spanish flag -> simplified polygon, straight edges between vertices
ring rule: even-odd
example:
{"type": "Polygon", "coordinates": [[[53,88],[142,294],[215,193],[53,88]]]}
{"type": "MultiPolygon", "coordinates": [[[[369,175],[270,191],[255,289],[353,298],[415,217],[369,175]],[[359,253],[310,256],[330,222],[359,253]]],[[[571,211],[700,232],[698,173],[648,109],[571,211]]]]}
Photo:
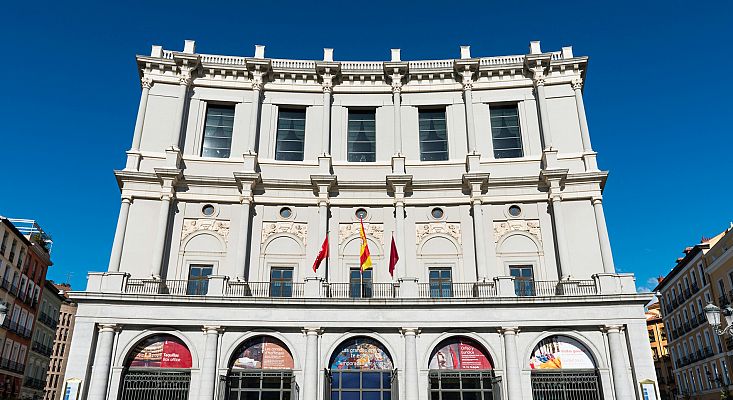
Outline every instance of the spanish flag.
{"type": "Polygon", "coordinates": [[[372,262],[370,256],[370,252],[368,246],[367,240],[363,224],[363,220],[360,219],[360,236],[361,240],[360,257],[360,267],[362,272],[368,269],[372,269],[372,262]]]}

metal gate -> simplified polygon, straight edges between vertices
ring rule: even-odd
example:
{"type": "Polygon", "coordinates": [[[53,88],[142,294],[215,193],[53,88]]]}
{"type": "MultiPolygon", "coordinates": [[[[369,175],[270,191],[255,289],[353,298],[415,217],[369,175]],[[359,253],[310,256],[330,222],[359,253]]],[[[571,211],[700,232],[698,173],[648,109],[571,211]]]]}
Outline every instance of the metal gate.
{"type": "Polygon", "coordinates": [[[596,370],[556,370],[554,371],[532,371],[531,377],[533,396],[533,400],[602,400],[600,381],[596,370]]]}
{"type": "Polygon", "coordinates": [[[130,370],[124,374],[122,382],[122,388],[120,394],[120,400],[187,400],[189,391],[190,381],[190,371],[184,371],[142,370],[130,370]]]}

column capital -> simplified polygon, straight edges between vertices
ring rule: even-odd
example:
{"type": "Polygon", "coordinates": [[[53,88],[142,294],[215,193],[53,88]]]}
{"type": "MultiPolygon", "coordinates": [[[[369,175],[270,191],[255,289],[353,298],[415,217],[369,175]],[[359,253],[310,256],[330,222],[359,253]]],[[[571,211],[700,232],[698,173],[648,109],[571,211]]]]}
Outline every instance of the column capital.
{"type": "Polygon", "coordinates": [[[461,83],[462,83],[464,91],[472,90],[473,79],[474,75],[478,70],[479,66],[479,59],[474,59],[468,58],[466,59],[460,59],[454,61],[454,69],[457,75],[459,75],[462,79],[461,83]]]}
{"type": "Polygon", "coordinates": [[[486,172],[471,172],[463,174],[462,178],[464,186],[470,190],[471,194],[472,201],[480,196],[488,184],[490,174],[486,172]]]}
{"type": "Polygon", "coordinates": [[[188,68],[181,68],[180,74],[178,78],[179,78],[179,84],[187,87],[192,85],[193,81],[192,73],[192,69],[188,68]]]}
{"type": "Polygon", "coordinates": [[[205,335],[216,334],[216,335],[220,334],[224,332],[224,328],[220,326],[216,325],[203,325],[202,330],[205,335]]]}
{"type": "Polygon", "coordinates": [[[582,78],[578,77],[578,78],[573,79],[571,83],[573,89],[576,90],[582,90],[583,86],[583,82],[584,83],[582,78]]]}
{"type": "Polygon", "coordinates": [[[530,76],[533,81],[534,86],[537,87],[544,86],[545,83],[546,73],[550,65],[551,59],[551,53],[540,53],[538,54],[529,54],[525,55],[525,60],[524,62],[526,71],[530,76]]]}
{"type": "Polygon", "coordinates": [[[133,198],[132,195],[122,195],[121,197],[121,201],[122,203],[126,203],[128,204],[132,203],[133,198]]]}
{"type": "Polygon", "coordinates": [[[240,193],[240,202],[250,202],[252,199],[252,193],[254,188],[261,179],[260,173],[238,172],[235,171],[233,174],[238,186],[240,193]]]}
{"type": "Polygon", "coordinates": [[[415,336],[419,335],[421,332],[420,328],[414,327],[404,327],[399,329],[400,334],[404,336],[415,336]]]}
{"type": "Polygon", "coordinates": [[[602,197],[600,196],[593,196],[591,199],[592,204],[594,205],[598,204],[602,204],[602,197]]]}
{"type": "Polygon", "coordinates": [[[619,333],[623,331],[624,329],[623,325],[605,325],[601,327],[601,331],[608,334],[609,333],[619,333]]]}
{"type": "Polygon", "coordinates": [[[154,82],[152,78],[148,76],[143,76],[145,77],[141,78],[141,85],[142,89],[150,89],[152,86],[154,82]]]}
{"type": "Polygon", "coordinates": [[[307,336],[319,336],[323,333],[323,329],[320,327],[305,327],[302,329],[302,333],[307,336]]]}
{"type": "Polygon", "coordinates": [[[252,90],[257,91],[261,91],[263,87],[264,82],[263,79],[263,74],[261,73],[253,73],[252,84],[252,90]]]}
{"type": "Polygon", "coordinates": [[[97,328],[99,333],[108,332],[116,332],[121,330],[122,326],[118,324],[98,324],[97,328]]]}
{"type": "Polygon", "coordinates": [[[502,327],[499,329],[499,333],[506,336],[507,335],[515,335],[519,333],[521,328],[517,327],[502,327]]]}

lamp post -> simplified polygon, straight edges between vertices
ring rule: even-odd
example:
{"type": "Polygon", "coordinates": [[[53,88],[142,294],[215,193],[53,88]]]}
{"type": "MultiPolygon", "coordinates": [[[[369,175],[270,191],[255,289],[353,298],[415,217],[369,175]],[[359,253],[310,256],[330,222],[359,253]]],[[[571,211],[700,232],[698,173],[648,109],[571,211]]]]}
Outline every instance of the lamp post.
{"type": "Polygon", "coordinates": [[[733,335],[733,309],[729,306],[724,307],[722,310],[713,304],[708,304],[704,309],[705,314],[708,322],[713,328],[716,334],[720,336],[727,334],[733,335]],[[721,313],[725,318],[726,326],[722,329],[720,328],[721,324],[721,313]]]}

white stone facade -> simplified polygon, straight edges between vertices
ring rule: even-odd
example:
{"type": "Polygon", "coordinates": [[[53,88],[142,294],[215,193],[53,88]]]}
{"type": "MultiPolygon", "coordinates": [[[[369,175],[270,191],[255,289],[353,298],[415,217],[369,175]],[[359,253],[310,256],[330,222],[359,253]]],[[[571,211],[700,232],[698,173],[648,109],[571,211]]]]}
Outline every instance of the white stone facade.
{"type": "Polygon", "coordinates": [[[355,336],[369,337],[383,344],[396,366],[400,399],[428,400],[429,359],[437,344],[450,336],[468,337],[486,349],[501,387],[501,399],[532,398],[532,373],[528,362],[537,342],[551,335],[562,335],[580,341],[595,362],[602,399],[641,398],[639,382],[656,379],[648,344],[643,306],[651,296],[636,293],[632,275],[615,273],[602,205],[602,190],[608,173],[597,169],[581,96],[588,58],[573,56],[571,48],[543,53],[534,41],[527,55],[473,58],[464,46],[459,59],[404,62],[395,48],[390,62],[337,62],[328,48],[322,61],[268,59],[259,45],[253,58],[199,54],[190,40],[181,53],[154,46],[151,56],[137,56],[143,91],[126,168],[115,173],[122,192],[122,205],[107,273],[90,273],[88,290],[71,294],[79,305],[66,379],[81,379],[82,399],[117,399],[132,347],[150,335],[166,332],[180,339],[192,353],[189,398],[213,399],[222,389],[218,376],[226,376],[235,350],[247,339],[263,334],[281,340],[293,356],[293,372],[302,400],[323,400],[329,358],[341,342],[355,336]],[[349,110],[367,110],[374,115],[373,162],[349,162],[349,110]],[[210,107],[231,107],[233,114],[228,158],[202,157],[210,107]],[[374,265],[372,298],[351,298],[348,285],[351,268],[359,266],[359,209],[365,209],[364,226],[374,265]],[[297,109],[306,117],[301,160],[283,161],[277,154],[280,112],[297,109]],[[491,108],[504,105],[517,111],[520,149],[512,158],[498,158],[491,108]],[[444,115],[447,152],[444,160],[422,161],[425,142],[419,122],[425,110],[444,115]],[[269,283],[274,268],[292,268],[292,297],[273,297],[269,283]],[[188,280],[192,265],[211,266],[207,292],[192,294],[188,280]],[[450,272],[450,294],[436,300],[430,272],[434,267],[450,272]],[[519,293],[513,272],[517,265],[532,270],[531,292],[519,293]],[[329,257],[315,273],[311,267],[328,231],[329,257]],[[393,236],[400,258],[392,278],[387,265],[393,236]]]}

